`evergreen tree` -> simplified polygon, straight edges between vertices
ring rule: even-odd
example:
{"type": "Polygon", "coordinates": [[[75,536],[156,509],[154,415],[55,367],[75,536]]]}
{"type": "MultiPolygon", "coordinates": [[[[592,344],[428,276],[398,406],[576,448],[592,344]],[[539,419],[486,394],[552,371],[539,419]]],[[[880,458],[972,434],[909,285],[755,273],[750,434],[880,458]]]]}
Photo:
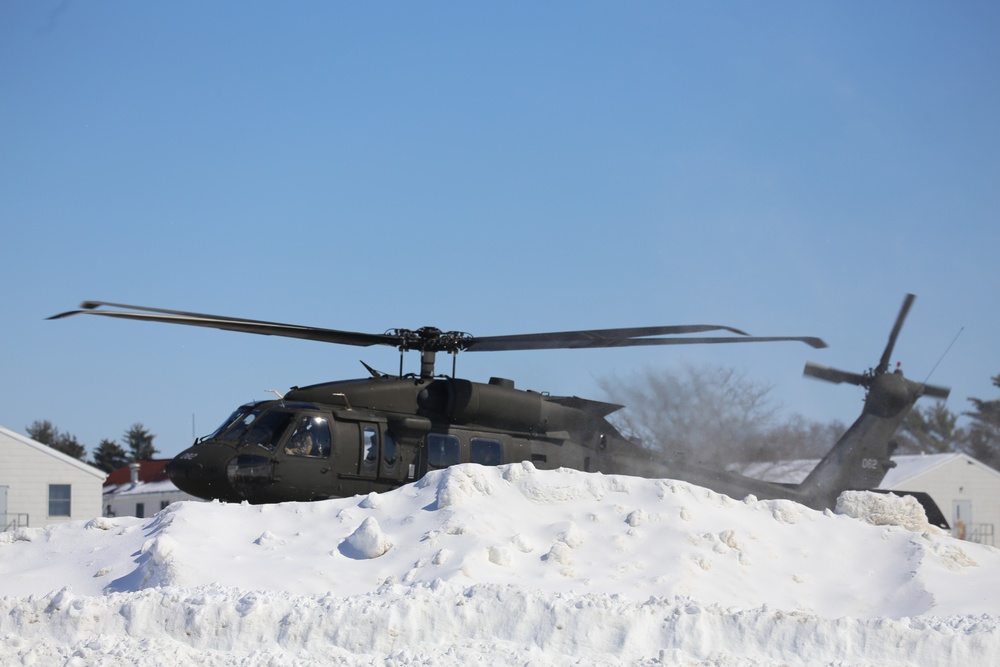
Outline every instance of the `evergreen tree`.
{"type": "Polygon", "coordinates": [[[128,448],[128,457],[130,462],[145,461],[152,460],[158,451],[153,445],[153,439],[156,437],[148,431],[141,423],[134,423],[124,435],[124,441],[128,448]]]}
{"type": "Polygon", "coordinates": [[[109,473],[129,463],[129,459],[127,453],[115,440],[103,439],[95,450],[93,456],[94,460],[93,465],[102,470],[109,473]]]}
{"type": "Polygon", "coordinates": [[[59,435],[58,429],[48,420],[36,420],[26,428],[28,436],[34,440],[45,445],[50,446],[56,441],[59,435]]]}
{"type": "Polygon", "coordinates": [[[957,426],[958,415],[950,411],[941,400],[931,405],[915,406],[907,416],[901,426],[897,440],[901,446],[898,453],[927,454],[952,452],[964,449],[967,434],[957,426]]]}
{"type": "Polygon", "coordinates": [[[29,437],[34,440],[82,461],[86,460],[86,448],[72,435],[68,433],[62,433],[48,420],[37,420],[26,428],[29,437]]]}
{"type": "MultiPolygon", "coordinates": [[[[968,429],[968,444],[966,450],[969,455],[995,468],[1000,468],[1000,400],[993,400],[989,401],[977,398],[967,399],[975,406],[974,411],[963,413],[973,420],[968,429]]],[[[1000,388],[1000,375],[996,375],[992,379],[994,386],[1000,388]]]]}

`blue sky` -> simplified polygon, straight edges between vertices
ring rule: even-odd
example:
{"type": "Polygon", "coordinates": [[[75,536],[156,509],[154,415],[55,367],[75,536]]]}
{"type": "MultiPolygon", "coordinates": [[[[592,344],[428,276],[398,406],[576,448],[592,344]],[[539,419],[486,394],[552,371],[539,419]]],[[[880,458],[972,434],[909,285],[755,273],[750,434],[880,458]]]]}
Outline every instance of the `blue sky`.
{"type": "Polygon", "coordinates": [[[390,372],[399,366],[395,350],[348,348],[215,331],[91,318],[44,321],[88,298],[367,332],[428,325],[486,335],[587,328],[706,323],[732,325],[758,335],[817,335],[831,344],[826,351],[788,344],[469,354],[459,357],[459,374],[477,381],[504,375],[526,388],[602,399],[597,380],[690,363],[732,366],[766,386],[784,411],[819,421],[855,419],[863,392],[802,378],[807,359],[859,372],[876,364],[905,293],[919,295],[894,354],[911,378],[924,380],[962,326],[963,332],[930,381],[952,387],[951,410],[967,410],[969,397],[995,398],[1000,324],[1000,39],[1000,8],[994,3],[400,2],[0,2],[0,313],[0,424],[21,432],[35,419],[49,419],[91,448],[142,421],[164,455],[175,454],[244,401],[267,398],[264,390],[365,375],[358,359],[390,372]]]}

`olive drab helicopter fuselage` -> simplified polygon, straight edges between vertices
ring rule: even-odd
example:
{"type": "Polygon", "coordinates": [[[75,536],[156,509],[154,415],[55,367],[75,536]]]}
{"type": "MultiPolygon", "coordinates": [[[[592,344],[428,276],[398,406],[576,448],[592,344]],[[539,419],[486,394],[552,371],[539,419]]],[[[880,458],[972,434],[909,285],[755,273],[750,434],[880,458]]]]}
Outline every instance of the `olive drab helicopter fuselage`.
{"type": "Polygon", "coordinates": [[[913,296],[907,296],[879,368],[861,376],[808,364],[806,375],[863,385],[869,390],[863,414],[802,485],[773,484],[681,460],[645,448],[624,437],[606,417],[623,406],[575,397],[560,397],[517,388],[513,381],[495,377],[485,384],[434,373],[435,353],[631,346],[796,341],[821,349],[826,343],[815,337],[753,337],[735,328],[715,325],[689,325],[480,337],[430,328],[368,334],[100,302],[84,302],[79,309],[49,319],[81,314],[180,324],[359,346],[390,345],[401,350],[399,375],[381,374],[365,364],[370,377],[293,388],[276,399],[242,405],[213,432],[176,456],[166,468],[175,486],[199,498],[256,503],[317,500],[386,491],[416,480],[429,472],[460,463],[491,465],[529,461],[539,468],[569,467],[585,471],[681,479],[736,497],[789,498],[818,509],[832,506],[842,489],[877,487],[891,465],[891,436],[919,396],[928,393],[947,396],[947,391],[925,386],[885,372],[888,358],[913,296]],[[416,350],[421,356],[420,374],[403,374],[402,354],[416,350]],[[689,334],[728,331],[732,336],[693,336],[689,334]]]}
{"type": "Polygon", "coordinates": [[[178,487],[199,497],[252,502],[304,501],[384,491],[418,479],[428,472],[465,462],[493,465],[527,460],[542,468],[564,466],[592,471],[617,469],[610,454],[624,447],[639,450],[625,439],[603,417],[618,406],[579,399],[561,399],[515,388],[510,381],[494,378],[487,384],[447,377],[437,378],[378,376],[291,389],[283,398],[243,405],[212,434],[178,455],[168,466],[168,474],[178,487]]]}

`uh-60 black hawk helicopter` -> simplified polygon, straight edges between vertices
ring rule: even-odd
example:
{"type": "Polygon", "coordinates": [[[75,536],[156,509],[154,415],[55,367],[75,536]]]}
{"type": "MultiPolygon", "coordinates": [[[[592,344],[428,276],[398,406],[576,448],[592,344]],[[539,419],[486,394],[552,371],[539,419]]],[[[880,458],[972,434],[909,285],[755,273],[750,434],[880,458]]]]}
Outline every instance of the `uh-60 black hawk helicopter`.
{"type": "Polygon", "coordinates": [[[409,483],[432,471],[460,463],[497,464],[528,461],[540,468],[569,467],[585,471],[685,480],[734,497],[788,498],[817,509],[833,507],[841,490],[876,488],[892,464],[890,438],[920,394],[946,396],[948,391],[905,380],[900,373],[887,373],[889,357],[913,296],[904,303],[878,367],[861,376],[808,364],[806,374],[838,382],[854,382],[869,390],[862,415],[801,485],[774,484],[678,460],[629,441],[605,418],[623,406],[575,397],[559,397],[515,388],[513,381],[495,377],[484,383],[455,378],[454,361],[458,352],[601,348],[629,346],[799,341],[820,349],[827,344],[815,337],[754,337],[732,327],[712,325],[663,326],[480,337],[428,327],[371,334],[92,301],[50,319],[82,314],[204,327],[357,346],[387,345],[401,350],[399,375],[383,374],[363,363],[370,377],[291,388],[283,397],[240,406],[213,434],[200,438],[167,465],[168,476],[181,489],[199,498],[258,503],[316,500],[385,491],[409,483]],[[435,356],[440,352],[453,354],[452,376],[434,374],[435,356]],[[403,374],[403,352],[420,352],[420,374],[403,374]],[[717,337],[681,337],[716,331],[733,335],[717,337]]]}

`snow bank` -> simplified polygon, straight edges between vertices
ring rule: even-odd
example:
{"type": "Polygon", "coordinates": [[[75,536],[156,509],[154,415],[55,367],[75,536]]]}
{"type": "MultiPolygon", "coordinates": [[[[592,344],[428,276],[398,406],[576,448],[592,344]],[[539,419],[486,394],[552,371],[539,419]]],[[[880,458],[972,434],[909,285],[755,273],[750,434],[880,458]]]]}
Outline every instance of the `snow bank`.
{"type": "Polygon", "coordinates": [[[822,664],[861,665],[941,664],[944,655],[950,664],[986,664],[988,656],[1000,655],[1000,640],[995,623],[987,619],[833,619],[766,608],[735,610],[688,600],[652,598],[638,602],[607,594],[551,594],[518,586],[487,584],[463,587],[441,582],[433,585],[387,585],[372,593],[344,598],[332,595],[308,596],[205,587],[196,590],[156,589],[97,597],[78,597],[65,590],[44,596],[0,600],[0,656],[6,664],[120,664],[155,665],[210,664],[271,665],[296,664],[363,664],[385,660],[398,664],[638,664],[644,663],[741,665],[822,664]]]}
{"type": "MultiPolygon", "coordinates": [[[[572,470],[538,471],[528,463],[499,467],[456,466],[389,493],[320,502],[260,506],[178,502],[151,519],[112,518],[0,534],[0,657],[2,664],[200,664],[281,665],[312,664],[649,664],[732,665],[829,664],[860,665],[993,663],[1000,654],[1000,551],[943,535],[869,523],[783,501],[737,500],[681,482],[584,473],[572,470]]],[[[844,508],[870,519],[879,515],[865,499],[847,499],[844,508]]],[[[887,512],[908,515],[905,506],[887,512]]]]}

